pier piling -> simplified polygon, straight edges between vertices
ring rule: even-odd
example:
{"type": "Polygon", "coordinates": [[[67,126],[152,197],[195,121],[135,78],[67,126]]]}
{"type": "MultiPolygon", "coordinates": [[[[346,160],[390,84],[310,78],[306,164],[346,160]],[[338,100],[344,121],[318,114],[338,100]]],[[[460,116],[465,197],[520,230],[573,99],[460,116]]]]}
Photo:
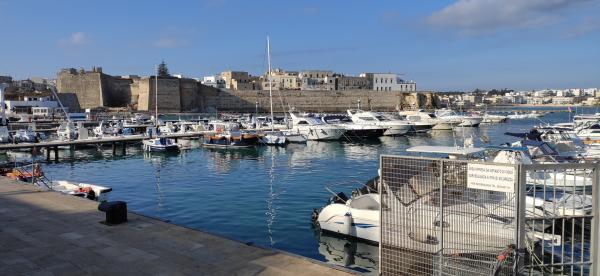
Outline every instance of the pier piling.
{"type": "Polygon", "coordinates": [[[113,142],[112,145],[112,154],[115,155],[116,155],[116,142],[113,142]]]}
{"type": "Polygon", "coordinates": [[[127,142],[122,142],[122,155],[126,155],[127,142]]]}
{"type": "Polygon", "coordinates": [[[50,162],[51,158],[51,149],[50,147],[46,147],[46,161],[49,162],[50,162]]]}
{"type": "Polygon", "coordinates": [[[54,148],[54,152],[55,162],[58,162],[59,157],[58,150],[58,146],[55,146],[54,148]]]}

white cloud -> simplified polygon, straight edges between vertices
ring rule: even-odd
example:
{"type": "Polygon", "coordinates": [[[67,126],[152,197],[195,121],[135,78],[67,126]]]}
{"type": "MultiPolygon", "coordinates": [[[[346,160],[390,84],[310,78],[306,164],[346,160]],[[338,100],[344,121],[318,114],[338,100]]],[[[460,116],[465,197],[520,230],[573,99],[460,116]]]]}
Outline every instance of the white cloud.
{"type": "Polygon", "coordinates": [[[89,38],[85,33],[81,32],[74,32],[76,33],[72,33],[69,37],[59,39],[59,45],[64,46],[81,46],[86,44],[89,43],[89,38]]]}
{"type": "Polygon", "coordinates": [[[560,12],[565,9],[578,3],[587,1],[589,0],[457,0],[457,1],[430,15],[427,19],[427,23],[434,27],[456,29],[459,33],[469,35],[492,33],[504,28],[532,28],[547,25],[556,22],[561,19],[560,12]]]}
{"type": "Polygon", "coordinates": [[[171,37],[162,37],[153,43],[153,45],[158,48],[175,48],[180,47],[185,45],[185,42],[179,39],[171,37]]]}

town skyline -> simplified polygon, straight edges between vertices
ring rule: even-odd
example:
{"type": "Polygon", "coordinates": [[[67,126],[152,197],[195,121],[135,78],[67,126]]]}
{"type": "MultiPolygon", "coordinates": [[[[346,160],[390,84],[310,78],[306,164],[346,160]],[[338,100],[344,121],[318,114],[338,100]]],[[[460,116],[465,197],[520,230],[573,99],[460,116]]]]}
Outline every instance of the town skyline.
{"type": "Polygon", "coordinates": [[[374,6],[350,2],[346,4],[312,2],[276,4],[271,0],[259,5],[237,1],[181,1],[178,5],[140,5],[133,3],[119,3],[119,8],[112,10],[118,2],[86,3],[65,0],[58,3],[39,3],[32,1],[0,1],[0,13],[8,24],[6,35],[8,43],[0,44],[0,51],[6,53],[0,66],[0,75],[12,75],[16,80],[36,76],[55,78],[60,69],[99,66],[114,75],[151,75],[156,65],[165,59],[172,73],[197,78],[228,70],[247,71],[256,76],[266,72],[265,41],[268,32],[272,42],[273,67],[297,71],[313,69],[326,70],[357,76],[363,72],[390,72],[402,74],[404,79],[417,82],[422,90],[443,91],[506,88],[520,90],[600,87],[600,62],[598,25],[593,16],[600,8],[598,1],[507,1],[440,1],[435,3],[381,2],[374,6]],[[129,15],[131,10],[137,10],[140,15],[129,15]]]}

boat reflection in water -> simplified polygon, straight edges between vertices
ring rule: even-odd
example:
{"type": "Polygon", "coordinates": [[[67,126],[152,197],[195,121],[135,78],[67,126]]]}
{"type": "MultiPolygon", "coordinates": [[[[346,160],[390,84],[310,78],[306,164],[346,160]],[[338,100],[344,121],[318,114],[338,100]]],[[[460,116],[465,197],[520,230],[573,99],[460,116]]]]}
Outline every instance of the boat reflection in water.
{"type": "Polygon", "coordinates": [[[316,229],[315,234],[316,238],[319,243],[318,253],[324,258],[324,262],[335,265],[351,269],[362,273],[374,275],[378,275],[379,257],[379,252],[378,245],[374,244],[347,238],[346,237],[325,232],[316,229]]]}
{"type": "Polygon", "coordinates": [[[233,149],[219,148],[204,148],[205,154],[208,159],[212,159],[213,162],[209,162],[209,166],[213,167],[215,172],[227,173],[240,164],[242,160],[258,160],[262,159],[263,151],[253,147],[251,148],[237,148],[233,149]]]}

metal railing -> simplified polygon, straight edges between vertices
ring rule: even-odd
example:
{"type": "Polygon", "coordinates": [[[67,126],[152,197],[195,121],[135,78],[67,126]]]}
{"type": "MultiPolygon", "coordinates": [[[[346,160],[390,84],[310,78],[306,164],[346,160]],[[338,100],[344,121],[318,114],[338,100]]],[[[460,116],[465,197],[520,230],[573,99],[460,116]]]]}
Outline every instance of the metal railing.
{"type": "Polygon", "coordinates": [[[478,162],[473,161],[382,155],[380,161],[381,230],[380,237],[380,271],[382,275],[572,275],[593,275],[593,259],[597,258],[595,242],[597,198],[594,192],[598,182],[598,164],[563,164],[517,165],[478,162]]]}

